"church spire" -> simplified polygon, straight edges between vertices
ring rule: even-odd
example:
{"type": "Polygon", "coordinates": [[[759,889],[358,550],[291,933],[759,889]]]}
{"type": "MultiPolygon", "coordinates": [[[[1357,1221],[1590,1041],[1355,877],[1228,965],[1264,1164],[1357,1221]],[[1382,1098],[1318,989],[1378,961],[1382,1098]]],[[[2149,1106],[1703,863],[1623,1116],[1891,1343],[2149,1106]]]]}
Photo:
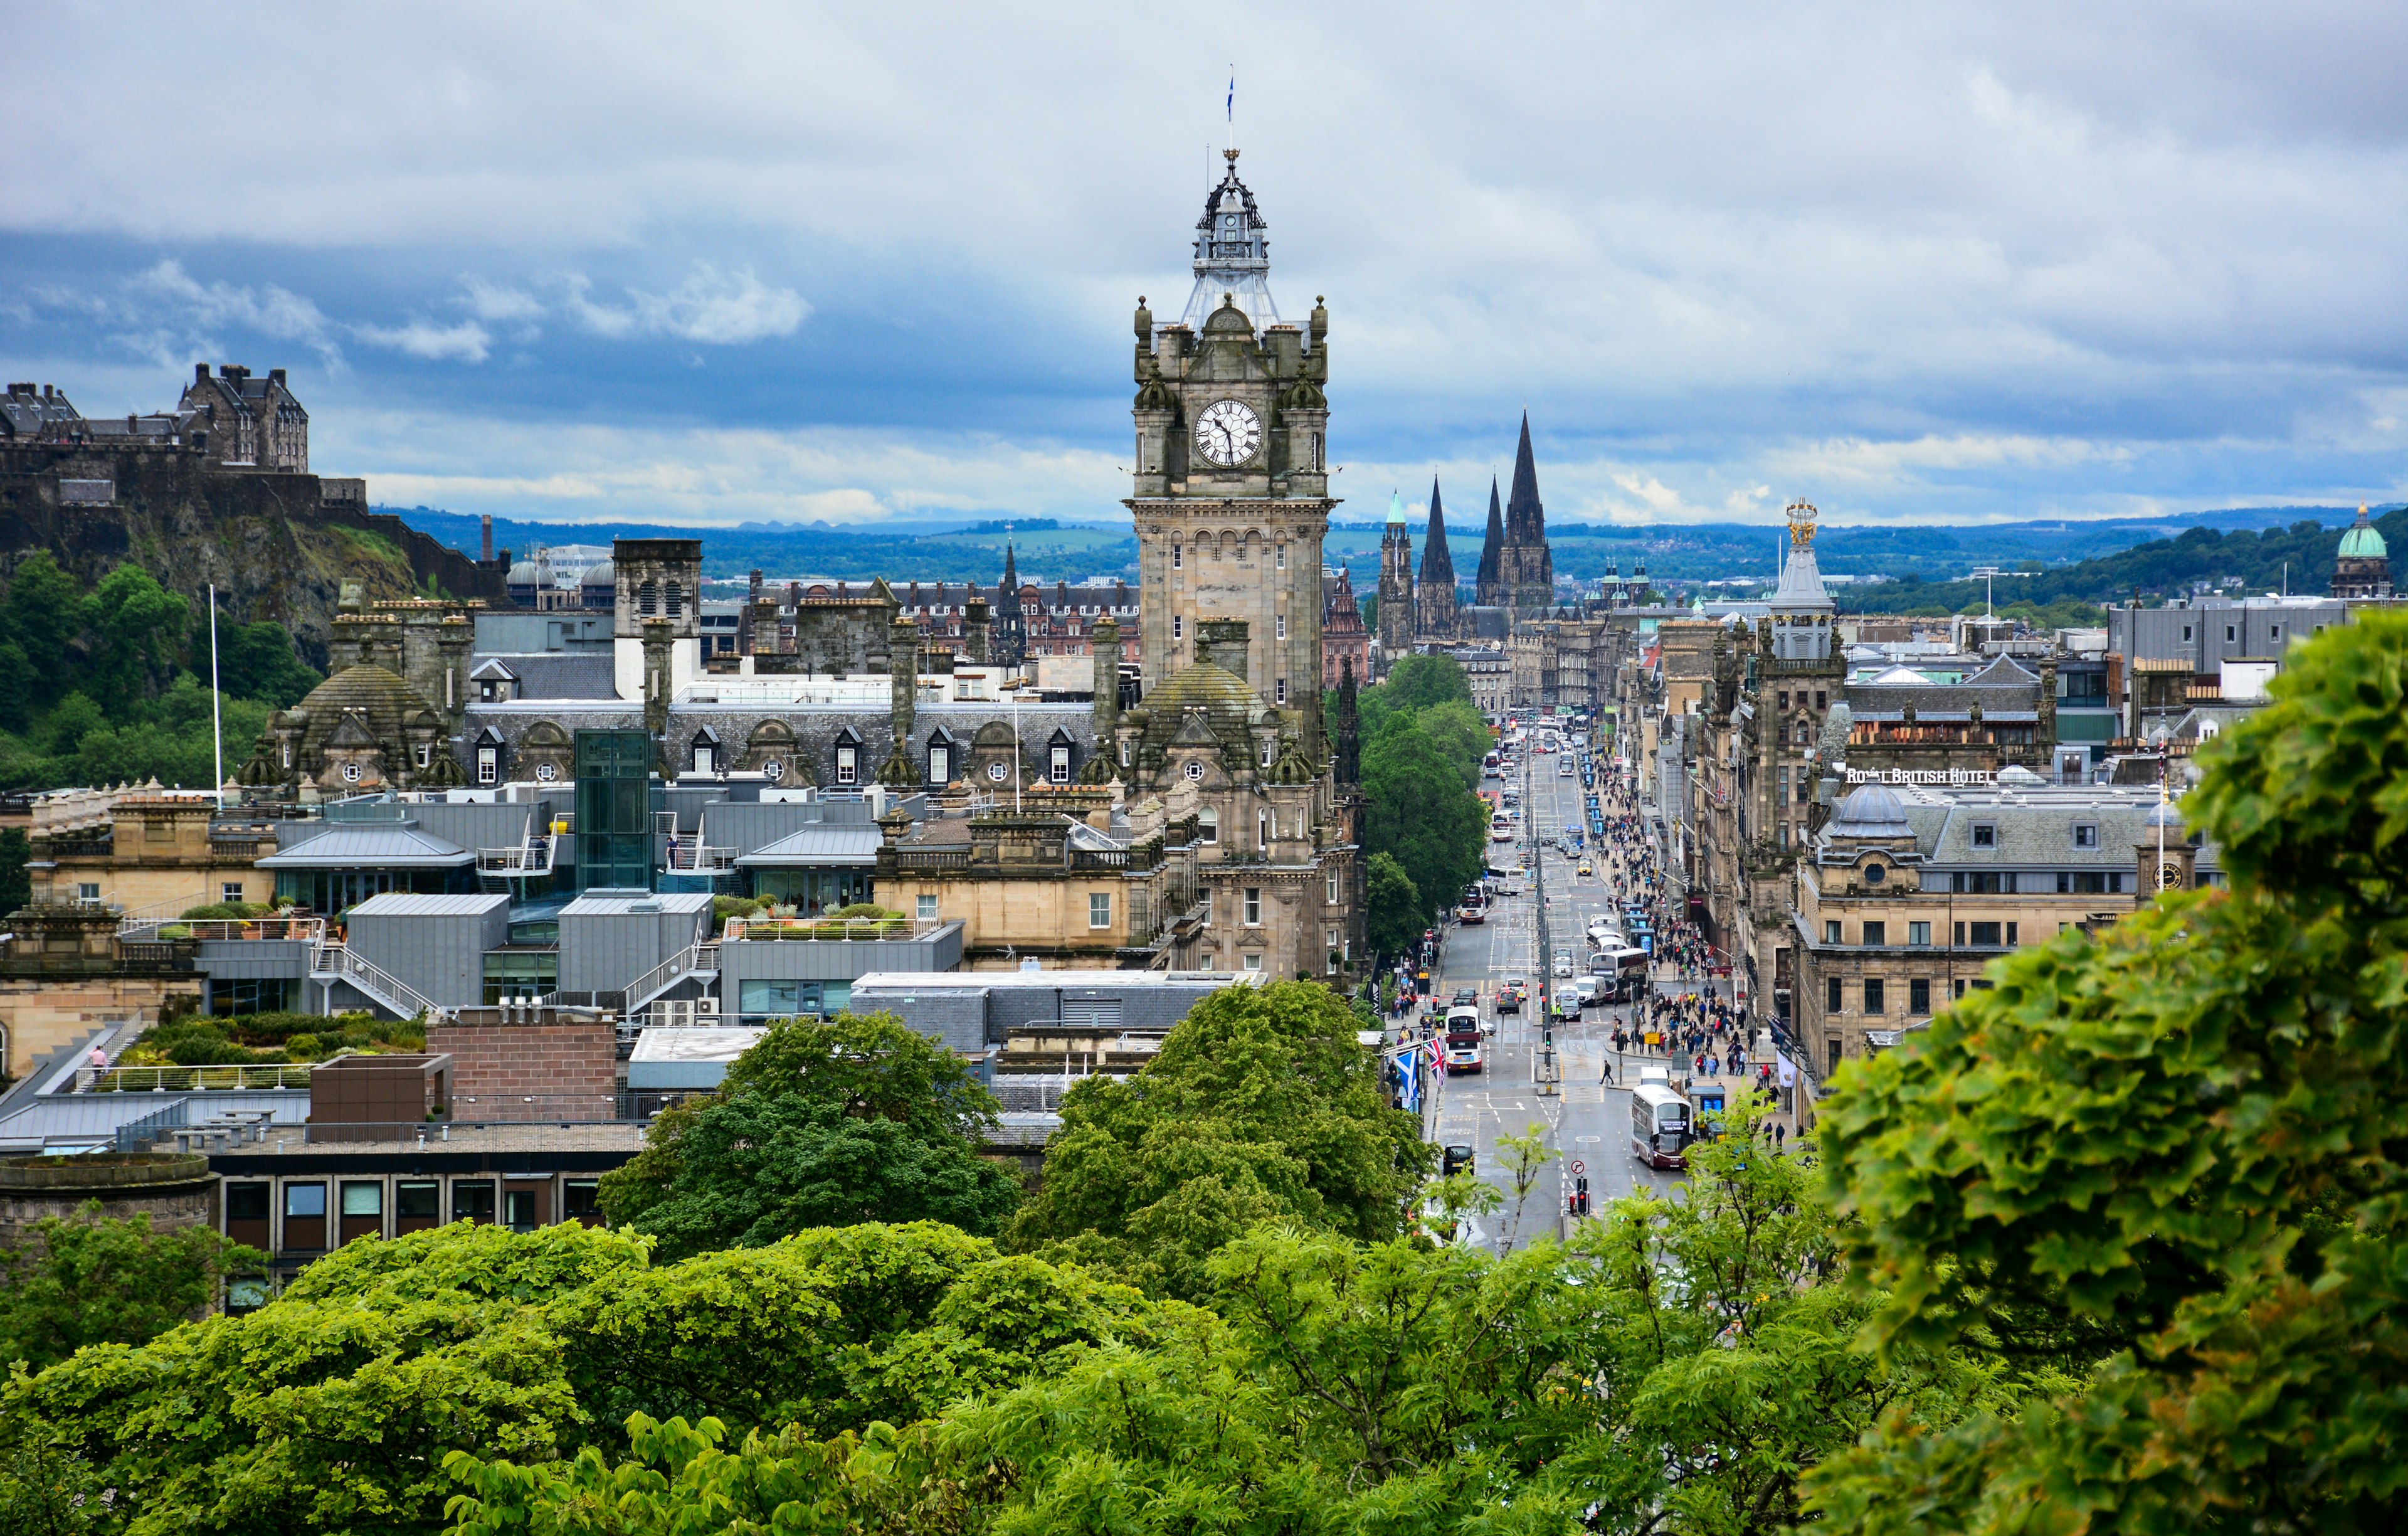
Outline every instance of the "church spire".
{"type": "Polygon", "coordinates": [[[1514,543],[1527,546],[1543,543],[1545,537],[1542,505],[1537,490],[1534,456],[1526,410],[1522,422],[1511,491],[1506,509],[1506,526],[1514,543]]]}
{"type": "Polygon", "coordinates": [[[1476,581],[1476,602],[1485,607],[1511,602],[1510,594],[1500,596],[1503,553],[1506,541],[1505,526],[1498,483],[1492,476],[1491,500],[1483,552],[1476,581]]]}
{"type": "Polygon", "coordinates": [[[1439,481],[1434,477],[1429,504],[1429,518],[1419,572],[1419,585],[1426,592],[1441,587],[1451,596],[1456,583],[1447,542],[1439,481]]]}

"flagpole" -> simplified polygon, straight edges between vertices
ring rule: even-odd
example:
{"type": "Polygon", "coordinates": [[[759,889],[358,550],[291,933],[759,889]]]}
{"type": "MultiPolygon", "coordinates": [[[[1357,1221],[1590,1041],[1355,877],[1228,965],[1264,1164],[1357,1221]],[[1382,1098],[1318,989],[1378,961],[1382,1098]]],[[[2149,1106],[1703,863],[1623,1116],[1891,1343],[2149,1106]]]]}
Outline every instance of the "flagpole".
{"type": "Polygon", "coordinates": [[[208,612],[211,667],[213,758],[215,780],[213,787],[218,810],[224,810],[224,776],[222,763],[222,700],[220,686],[219,649],[213,581],[208,587],[208,612]]]}

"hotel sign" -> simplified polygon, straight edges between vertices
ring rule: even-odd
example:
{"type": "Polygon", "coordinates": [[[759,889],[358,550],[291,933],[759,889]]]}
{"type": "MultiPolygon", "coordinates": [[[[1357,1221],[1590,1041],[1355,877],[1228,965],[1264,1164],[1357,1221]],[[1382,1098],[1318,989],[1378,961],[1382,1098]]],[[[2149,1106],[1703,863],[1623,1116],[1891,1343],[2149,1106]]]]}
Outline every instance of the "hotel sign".
{"type": "Polygon", "coordinates": [[[1847,769],[1844,777],[1849,784],[1878,783],[1911,785],[1973,786],[1993,784],[1996,776],[1989,770],[1958,769],[1930,770],[1911,769],[1860,770],[1847,769]]]}

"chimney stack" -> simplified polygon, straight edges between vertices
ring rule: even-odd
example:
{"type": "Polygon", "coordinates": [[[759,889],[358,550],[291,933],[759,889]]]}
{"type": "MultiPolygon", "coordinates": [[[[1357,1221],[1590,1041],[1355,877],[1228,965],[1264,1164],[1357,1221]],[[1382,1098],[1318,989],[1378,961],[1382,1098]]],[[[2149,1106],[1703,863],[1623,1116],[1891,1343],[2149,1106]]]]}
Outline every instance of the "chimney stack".
{"type": "Polygon", "coordinates": [[[493,519],[491,514],[480,514],[480,562],[489,565],[493,563],[494,556],[493,519]]]}

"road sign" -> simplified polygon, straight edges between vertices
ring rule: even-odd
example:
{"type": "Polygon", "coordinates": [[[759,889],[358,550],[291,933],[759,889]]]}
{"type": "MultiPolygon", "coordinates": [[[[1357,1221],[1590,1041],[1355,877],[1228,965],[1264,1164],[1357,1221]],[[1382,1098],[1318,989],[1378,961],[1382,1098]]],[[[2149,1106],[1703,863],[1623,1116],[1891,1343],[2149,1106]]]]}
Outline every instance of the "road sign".
{"type": "Polygon", "coordinates": [[[1573,1159],[1570,1164],[1570,1171],[1576,1175],[1584,1174],[1585,1170],[1584,1161],[1580,1159],[1573,1159]]]}

